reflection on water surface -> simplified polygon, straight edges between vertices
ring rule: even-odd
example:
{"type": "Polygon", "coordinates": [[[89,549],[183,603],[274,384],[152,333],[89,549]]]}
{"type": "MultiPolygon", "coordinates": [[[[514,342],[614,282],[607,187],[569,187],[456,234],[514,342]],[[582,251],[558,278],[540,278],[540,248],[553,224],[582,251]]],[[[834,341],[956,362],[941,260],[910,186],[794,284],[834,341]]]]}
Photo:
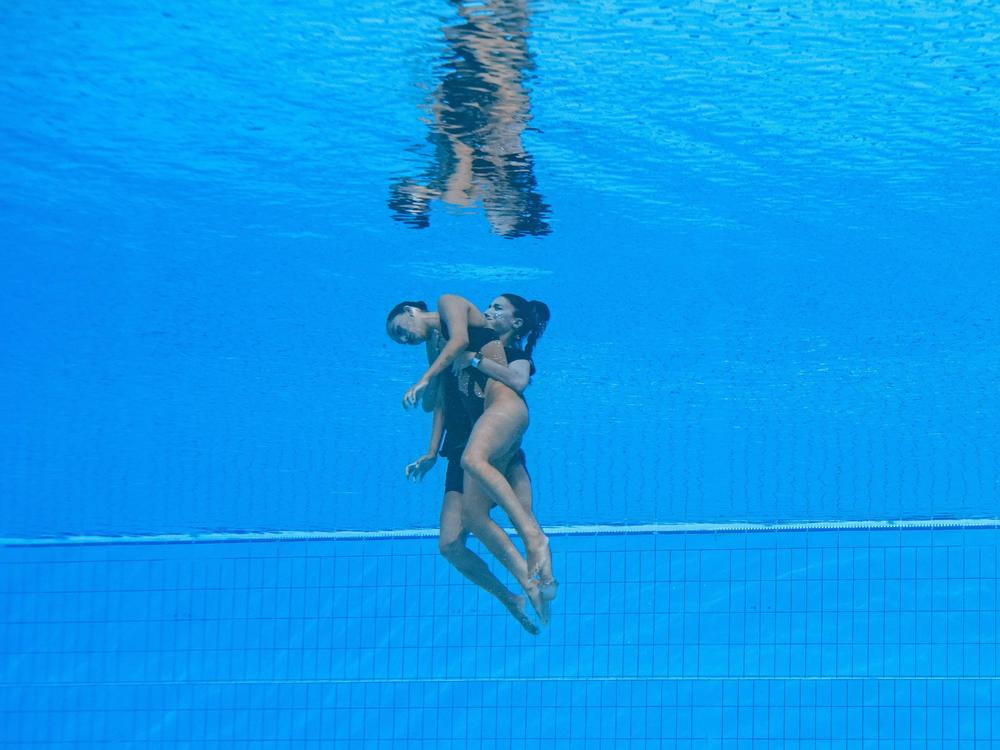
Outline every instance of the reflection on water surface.
{"type": "Polygon", "coordinates": [[[540,236],[551,232],[546,219],[550,210],[537,189],[533,160],[523,144],[522,135],[530,119],[530,99],[523,80],[533,66],[527,43],[529,34],[529,12],[526,0],[490,0],[484,3],[454,2],[460,21],[443,29],[447,44],[443,57],[442,78],[431,96],[428,140],[433,149],[433,158],[418,178],[404,177],[391,184],[389,204],[394,218],[416,228],[429,227],[431,203],[436,199],[453,206],[469,207],[480,203],[493,232],[503,237],[540,236]]]}

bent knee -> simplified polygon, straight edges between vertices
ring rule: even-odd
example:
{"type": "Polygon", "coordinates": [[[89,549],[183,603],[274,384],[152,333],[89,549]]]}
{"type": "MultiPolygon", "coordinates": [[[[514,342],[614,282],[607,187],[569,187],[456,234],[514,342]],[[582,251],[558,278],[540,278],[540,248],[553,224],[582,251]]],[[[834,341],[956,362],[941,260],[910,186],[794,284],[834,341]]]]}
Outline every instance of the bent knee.
{"type": "Polygon", "coordinates": [[[485,468],[488,464],[487,459],[483,455],[464,453],[461,459],[461,463],[463,470],[470,473],[474,476],[478,477],[482,475],[485,468]]]}
{"type": "Polygon", "coordinates": [[[451,559],[460,554],[465,547],[465,538],[463,534],[457,537],[439,537],[438,542],[439,553],[447,559],[451,559]]]}
{"type": "Polygon", "coordinates": [[[484,525],[490,521],[489,514],[483,510],[478,508],[465,508],[462,515],[464,527],[474,533],[482,529],[484,525]]]}

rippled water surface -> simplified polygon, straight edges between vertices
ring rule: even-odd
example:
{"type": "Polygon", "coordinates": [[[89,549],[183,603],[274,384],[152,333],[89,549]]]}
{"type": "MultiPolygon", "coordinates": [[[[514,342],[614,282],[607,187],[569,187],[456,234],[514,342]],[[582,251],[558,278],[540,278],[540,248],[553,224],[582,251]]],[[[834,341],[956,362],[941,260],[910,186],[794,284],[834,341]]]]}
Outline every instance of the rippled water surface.
{"type": "Polygon", "coordinates": [[[333,3],[9,3],[0,10],[0,239],[3,267],[0,308],[9,330],[0,354],[0,487],[5,535],[196,530],[394,528],[436,524],[442,468],[416,488],[402,482],[402,467],[425,449],[428,420],[398,407],[403,391],[421,372],[419,353],[394,346],[383,334],[384,313],[398,300],[456,292],[483,303],[505,290],[547,301],[554,317],[537,351],[527,449],[543,524],[995,516],[1000,425],[996,186],[1000,172],[1000,8],[990,3],[650,4],[634,2],[333,3]]]}

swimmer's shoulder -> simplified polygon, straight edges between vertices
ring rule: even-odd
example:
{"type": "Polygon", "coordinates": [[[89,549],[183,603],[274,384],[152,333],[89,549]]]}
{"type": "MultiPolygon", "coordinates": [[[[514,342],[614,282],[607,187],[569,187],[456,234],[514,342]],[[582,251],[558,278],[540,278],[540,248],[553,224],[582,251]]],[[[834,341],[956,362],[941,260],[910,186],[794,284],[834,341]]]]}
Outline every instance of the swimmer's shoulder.
{"type": "Polygon", "coordinates": [[[467,306],[465,307],[471,306],[471,303],[463,297],[453,294],[443,294],[438,299],[438,305],[439,311],[442,307],[467,306]]]}

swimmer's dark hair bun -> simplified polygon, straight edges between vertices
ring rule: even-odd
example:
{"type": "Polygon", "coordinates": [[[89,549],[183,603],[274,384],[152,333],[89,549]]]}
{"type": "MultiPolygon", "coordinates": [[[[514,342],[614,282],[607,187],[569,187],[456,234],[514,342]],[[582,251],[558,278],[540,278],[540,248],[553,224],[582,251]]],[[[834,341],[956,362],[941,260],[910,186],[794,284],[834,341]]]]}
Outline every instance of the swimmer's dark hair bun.
{"type": "Polygon", "coordinates": [[[523,350],[530,357],[536,343],[544,331],[550,318],[550,311],[548,306],[543,302],[537,300],[529,301],[518,295],[506,293],[502,295],[512,304],[516,316],[524,319],[524,326],[518,338],[523,340],[523,350]]]}
{"type": "Polygon", "coordinates": [[[533,309],[535,321],[539,337],[550,319],[550,309],[545,303],[538,300],[533,300],[529,303],[533,309]]]}
{"type": "Polygon", "coordinates": [[[532,310],[534,322],[527,341],[526,350],[529,354],[533,350],[535,345],[544,332],[550,319],[550,312],[549,308],[545,303],[538,300],[533,300],[529,303],[532,310]]]}

